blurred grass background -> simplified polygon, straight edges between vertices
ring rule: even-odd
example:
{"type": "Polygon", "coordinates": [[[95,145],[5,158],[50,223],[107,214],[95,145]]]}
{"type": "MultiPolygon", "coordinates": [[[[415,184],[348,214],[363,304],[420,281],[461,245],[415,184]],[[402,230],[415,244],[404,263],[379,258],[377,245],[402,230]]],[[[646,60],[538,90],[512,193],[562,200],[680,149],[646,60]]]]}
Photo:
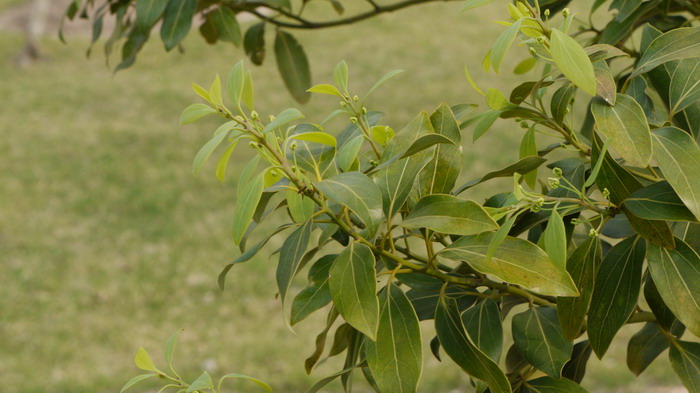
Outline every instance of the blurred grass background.
{"type": "MultiPolygon", "coordinates": [[[[303,392],[317,380],[339,369],[338,361],[331,360],[307,377],[302,362],[313,350],[314,336],[321,330],[324,316],[318,313],[296,327],[296,335],[285,329],[274,282],[275,260],[267,256],[283,241],[277,236],[256,259],[231,271],[225,293],[218,290],[215,280],[223,264],[239,255],[230,238],[231,213],[235,202],[236,170],[250,155],[246,148],[237,150],[225,185],[213,177],[214,162],[210,162],[199,177],[191,175],[191,159],[217,126],[214,119],[183,127],[177,124],[181,109],[198,99],[190,88],[191,81],[207,86],[216,72],[222,75],[244,54],[226,43],[208,47],[193,31],[185,42],[186,54],[166,54],[154,37],[133,68],[113,75],[98,45],[91,59],[86,59],[87,35],[73,35],[65,46],[52,35],[42,42],[45,60],[21,70],[10,62],[24,44],[20,32],[0,32],[0,279],[0,373],[5,392],[117,392],[125,381],[138,372],[131,362],[137,346],[143,346],[158,360],[166,337],[179,328],[186,328],[177,347],[176,364],[187,378],[195,378],[203,367],[216,375],[236,371],[263,378],[279,392],[303,392]]],[[[509,72],[524,50],[513,50],[501,75],[479,73],[482,57],[503,27],[489,22],[503,17],[502,3],[468,13],[458,13],[459,2],[428,4],[323,33],[296,32],[311,61],[314,83],[330,81],[333,66],[343,58],[350,64],[351,88],[360,94],[385,72],[398,68],[408,70],[375,93],[369,108],[387,113],[384,121],[398,130],[421,110],[431,110],[441,103],[484,103],[463,77],[463,66],[468,63],[481,87],[513,88],[522,79],[509,72]]],[[[668,392],[677,382],[664,353],[638,380],[624,367],[626,340],[638,327],[628,325],[602,362],[592,358],[584,385],[591,392],[668,392]]],[[[513,122],[499,121],[494,129],[473,145],[469,134],[464,136],[465,180],[516,160],[522,130],[513,122]]],[[[282,85],[272,58],[270,39],[266,64],[253,68],[258,111],[268,115],[295,104],[282,85]]],[[[468,378],[448,360],[439,364],[428,353],[421,392],[471,392],[468,378]]],[[[338,105],[333,98],[318,96],[301,108],[310,120],[319,121],[338,105]]],[[[474,190],[468,197],[479,201],[510,183],[495,181],[474,190]]],[[[328,392],[340,391],[339,386],[329,385],[328,392]]],[[[238,385],[238,391],[249,391],[250,386],[238,385]]],[[[15,0],[3,0],[2,9],[15,0]]],[[[296,288],[304,286],[304,273],[296,288]]],[[[428,323],[424,340],[430,340],[428,323]]]]}

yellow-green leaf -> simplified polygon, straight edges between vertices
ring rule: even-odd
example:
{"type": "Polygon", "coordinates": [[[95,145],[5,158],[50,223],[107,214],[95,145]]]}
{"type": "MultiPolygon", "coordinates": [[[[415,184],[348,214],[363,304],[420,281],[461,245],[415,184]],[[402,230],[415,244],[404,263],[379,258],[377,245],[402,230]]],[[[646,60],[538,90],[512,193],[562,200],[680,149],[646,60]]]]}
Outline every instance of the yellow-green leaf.
{"type": "Polygon", "coordinates": [[[550,50],[555,64],[564,75],[573,83],[584,91],[592,96],[596,96],[596,79],[592,63],[581,45],[576,40],[564,33],[556,29],[552,29],[551,44],[550,50]]]}

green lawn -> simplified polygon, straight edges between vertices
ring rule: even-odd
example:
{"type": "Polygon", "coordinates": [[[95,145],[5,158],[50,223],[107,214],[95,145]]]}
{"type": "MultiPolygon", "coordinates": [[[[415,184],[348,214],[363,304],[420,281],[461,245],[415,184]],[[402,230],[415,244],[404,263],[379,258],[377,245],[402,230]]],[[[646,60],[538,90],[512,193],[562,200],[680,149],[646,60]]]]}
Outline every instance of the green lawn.
{"type": "MultiPolygon", "coordinates": [[[[190,171],[192,157],[214,130],[215,120],[184,127],[177,125],[180,110],[197,99],[189,87],[192,81],[207,85],[216,73],[223,75],[243,54],[232,46],[203,46],[199,37],[188,38],[186,55],[165,54],[157,41],[150,44],[133,69],[112,75],[98,49],[90,60],[84,57],[87,39],[72,36],[67,47],[50,38],[44,42],[48,59],[26,69],[16,69],[7,62],[23,45],[20,35],[0,34],[0,155],[0,374],[7,392],[115,392],[137,371],[131,361],[137,346],[144,346],[159,360],[166,337],[181,326],[186,329],[178,345],[176,363],[190,379],[204,366],[214,373],[239,372],[264,378],[279,392],[302,392],[318,379],[337,370],[338,362],[330,361],[309,377],[303,372],[303,360],[311,353],[323,316],[318,314],[296,327],[296,335],[285,328],[274,282],[274,261],[267,257],[282,241],[274,238],[262,256],[231,271],[226,292],[218,291],[215,280],[223,264],[239,254],[230,239],[231,214],[235,200],[235,177],[223,185],[213,176],[213,162],[196,178],[190,171]]],[[[352,88],[362,92],[389,69],[402,68],[408,71],[375,94],[370,107],[387,113],[386,121],[397,130],[421,110],[431,110],[441,103],[483,102],[462,77],[464,63],[478,71],[481,58],[502,27],[489,22],[503,14],[493,7],[466,14],[457,13],[458,3],[439,3],[386,16],[350,27],[332,29],[318,35],[298,33],[312,62],[315,83],[329,80],[333,65],[343,58],[350,64],[352,88]]],[[[676,384],[664,355],[636,382],[624,365],[626,342],[619,341],[603,362],[592,361],[586,385],[593,392],[632,392],[676,384]]],[[[515,160],[522,129],[504,121],[475,145],[465,136],[465,179],[515,160]]],[[[260,113],[273,113],[294,104],[282,85],[273,61],[253,70],[260,113]]],[[[430,358],[425,368],[422,392],[469,391],[469,379],[447,360],[443,365],[430,358]]],[[[519,79],[506,70],[518,59],[513,55],[501,75],[475,73],[480,85],[508,88],[519,79]]],[[[336,107],[336,100],[320,96],[300,109],[317,122],[336,107]]],[[[467,196],[479,200],[509,181],[488,183],[467,196]]],[[[241,149],[234,165],[247,157],[246,149],[241,149]]],[[[432,337],[426,324],[426,341],[432,337]]]]}

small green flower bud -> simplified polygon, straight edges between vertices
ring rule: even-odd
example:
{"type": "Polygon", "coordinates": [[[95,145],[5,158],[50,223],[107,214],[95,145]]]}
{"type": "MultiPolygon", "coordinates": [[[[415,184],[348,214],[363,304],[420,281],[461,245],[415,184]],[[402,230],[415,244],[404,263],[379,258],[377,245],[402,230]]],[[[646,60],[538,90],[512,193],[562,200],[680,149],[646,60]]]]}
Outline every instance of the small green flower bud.
{"type": "Polygon", "coordinates": [[[519,123],[521,128],[526,129],[530,128],[529,127],[529,126],[526,121],[522,121],[519,123]]]}
{"type": "Polygon", "coordinates": [[[544,13],[545,17],[549,17],[550,13],[550,9],[545,9],[544,13]]]}
{"type": "Polygon", "coordinates": [[[570,11],[569,8],[565,8],[562,12],[562,16],[566,17],[565,18],[569,16],[570,15],[570,11]]]}
{"type": "Polygon", "coordinates": [[[361,110],[362,114],[365,115],[366,115],[368,111],[367,112],[367,108],[363,106],[361,110]]]}
{"type": "Polygon", "coordinates": [[[598,235],[598,233],[596,229],[592,228],[591,228],[588,234],[590,238],[591,237],[597,237],[598,235]]]}
{"type": "Polygon", "coordinates": [[[270,122],[271,122],[275,120],[275,116],[273,115],[269,115],[269,117],[268,117],[270,122]]]}
{"type": "Polygon", "coordinates": [[[610,195],[610,191],[606,188],[604,188],[602,192],[602,194],[605,199],[609,199],[610,195]]]}
{"type": "Polygon", "coordinates": [[[295,141],[291,143],[289,147],[290,147],[290,150],[294,151],[297,147],[297,142],[295,141]]]}
{"type": "Polygon", "coordinates": [[[572,218],[570,221],[570,222],[572,225],[576,225],[580,224],[580,220],[576,218],[572,218]]]}
{"type": "Polygon", "coordinates": [[[253,110],[251,113],[251,118],[255,120],[257,120],[259,117],[259,115],[257,111],[253,110]]]}
{"type": "Polygon", "coordinates": [[[356,95],[354,96],[353,97],[353,101],[357,102],[359,101],[359,97],[356,95]]]}
{"type": "Polygon", "coordinates": [[[534,56],[535,55],[537,54],[536,50],[534,49],[536,48],[530,47],[529,50],[530,54],[534,56]]]}
{"type": "Polygon", "coordinates": [[[245,121],[243,117],[241,116],[236,116],[235,115],[234,120],[239,123],[243,123],[245,121]]]}
{"type": "Polygon", "coordinates": [[[378,165],[378,161],[374,160],[371,160],[369,161],[371,166],[375,166],[378,165]]]}
{"type": "Polygon", "coordinates": [[[341,108],[342,107],[346,106],[346,102],[345,101],[341,101],[340,104],[341,108]]]}
{"type": "Polygon", "coordinates": [[[358,120],[357,117],[351,117],[350,119],[351,123],[356,124],[358,120]]]}
{"type": "Polygon", "coordinates": [[[562,169],[558,167],[554,167],[553,170],[554,175],[558,177],[562,177],[563,173],[562,169]]]}
{"type": "Polygon", "coordinates": [[[250,141],[248,145],[250,147],[248,148],[255,149],[257,147],[257,143],[252,141],[250,141]]]}
{"type": "Polygon", "coordinates": [[[548,178],[548,180],[550,188],[555,189],[559,188],[560,186],[560,182],[558,178],[548,178]]]}

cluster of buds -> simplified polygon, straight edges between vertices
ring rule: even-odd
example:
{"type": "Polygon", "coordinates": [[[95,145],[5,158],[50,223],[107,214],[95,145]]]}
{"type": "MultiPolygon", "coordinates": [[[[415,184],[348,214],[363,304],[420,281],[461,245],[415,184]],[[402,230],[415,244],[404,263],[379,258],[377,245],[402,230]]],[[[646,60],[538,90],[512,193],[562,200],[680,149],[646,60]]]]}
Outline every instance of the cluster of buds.
{"type": "Polygon", "coordinates": [[[508,4],[508,11],[511,18],[514,22],[520,20],[522,25],[520,31],[527,36],[536,39],[543,37],[544,33],[541,26],[534,18],[534,16],[530,8],[525,4],[524,0],[508,4]]]}

